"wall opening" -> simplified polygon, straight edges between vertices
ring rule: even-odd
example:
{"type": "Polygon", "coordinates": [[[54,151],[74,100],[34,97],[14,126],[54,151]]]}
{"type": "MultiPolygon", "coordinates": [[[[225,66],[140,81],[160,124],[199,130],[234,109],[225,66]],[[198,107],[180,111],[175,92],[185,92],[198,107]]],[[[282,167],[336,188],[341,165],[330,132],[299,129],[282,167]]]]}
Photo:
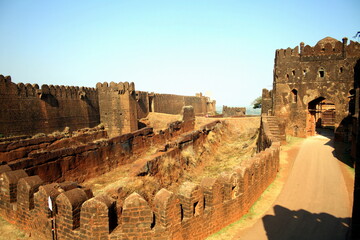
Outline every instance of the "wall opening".
{"type": "Polygon", "coordinates": [[[118,217],[117,212],[116,205],[114,202],[109,208],[108,212],[109,226],[109,233],[111,233],[118,225],[118,217]]]}
{"type": "Polygon", "coordinates": [[[148,100],[149,102],[149,112],[154,112],[154,97],[153,96],[149,96],[148,100]]]}
{"type": "Polygon", "coordinates": [[[184,210],[182,204],[180,204],[180,221],[182,222],[184,218],[184,210]]]}
{"type": "Polygon", "coordinates": [[[193,207],[193,215],[196,216],[200,215],[199,202],[197,201],[198,202],[194,202],[193,207]]]}
{"type": "Polygon", "coordinates": [[[239,190],[238,186],[234,185],[233,184],[231,191],[231,198],[234,199],[238,196],[238,190],[239,190]]]}
{"type": "Polygon", "coordinates": [[[151,227],[152,230],[155,226],[156,224],[156,217],[155,213],[153,213],[153,217],[152,220],[150,228],[151,227]]]}
{"type": "Polygon", "coordinates": [[[349,92],[349,113],[350,115],[354,115],[355,113],[355,101],[356,93],[355,89],[351,89],[349,92]]]}
{"type": "Polygon", "coordinates": [[[294,89],[291,91],[292,95],[292,103],[297,103],[298,99],[298,91],[295,89],[294,89]]]}
{"type": "Polygon", "coordinates": [[[334,103],[328,100],[323,97],[319,97],[308,103],[308,109],[307,132],[307,136],[314,136],[317,132],[319,133],[323,131],[320,129],[330,129],[334,130],[335,126],[335,107],[334,103]]]}
{"type": "Polygon", "coordinates": [[[319,69],[318,75],[320,76],[318,77],[324,78],[325,76],[325,70],[321,68],[322,69],[319,69]]]}
{"type": "Polygon", "coordinates": [[[306,69],[304,69],[303,72],[303,76],[305,77],[307,73],[306,69]]]}

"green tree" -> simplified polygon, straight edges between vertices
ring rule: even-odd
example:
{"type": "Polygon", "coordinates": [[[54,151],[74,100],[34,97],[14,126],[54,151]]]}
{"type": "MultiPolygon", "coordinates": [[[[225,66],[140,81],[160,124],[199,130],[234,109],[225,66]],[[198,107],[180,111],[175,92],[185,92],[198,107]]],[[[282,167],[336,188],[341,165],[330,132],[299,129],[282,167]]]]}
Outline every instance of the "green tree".
{"type": "Polygon", "coordinates": [[[252,103],[253,107],[253,109],[261,108],[262,100],[262,96],[257,97],[252,103]]]}

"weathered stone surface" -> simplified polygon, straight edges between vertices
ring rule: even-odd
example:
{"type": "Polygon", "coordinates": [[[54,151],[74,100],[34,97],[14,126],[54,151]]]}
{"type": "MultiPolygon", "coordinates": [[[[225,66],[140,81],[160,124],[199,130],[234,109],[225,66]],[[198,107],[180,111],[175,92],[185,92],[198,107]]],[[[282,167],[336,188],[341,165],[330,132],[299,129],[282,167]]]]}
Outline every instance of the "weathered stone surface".
{"type": "Polygon", "coordinates": [[[331,126],[335,127],[336,137],[349,140],[349,125],[345,122],[348,115],[354,114],[355,110],[352,103],[353,99],[354,85],[354,68],[360,56],[360,44],[353,42],[347,46],[347,39],[343,39],[343,42],[328,37],[319,41],[313,48],[303,43],[300,44],[300,53],[298,47],[278,50],[277,49],[275,59],[273,91],[263,91],[263,106],[262,113],[275,115],[279,119],[283,120],[286,127],[286,133],[294,136],[298,136],[302,137],[314,135],[316,126],[331,126]]]}
{"type": "Polygon", "coordinates": [[[244,107],[233,107],[223,106],[223,108],[222,112],[224,117],[241,117],[246,115],[246,108],[244,107]]]}

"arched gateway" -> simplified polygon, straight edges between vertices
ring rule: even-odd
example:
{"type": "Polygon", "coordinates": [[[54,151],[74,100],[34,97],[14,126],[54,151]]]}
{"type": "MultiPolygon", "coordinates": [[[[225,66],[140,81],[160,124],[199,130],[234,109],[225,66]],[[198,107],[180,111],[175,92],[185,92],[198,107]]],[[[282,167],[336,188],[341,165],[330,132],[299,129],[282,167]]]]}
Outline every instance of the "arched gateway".
{"type": "Polygon", "coordinates": [[[318,97],[308,103],[308,112],[306,130],[307,136],[313,136],[317,133],[317,129],[326,128],[334,129],[335,127],[335,113],[336,113],[335,109],[335,105],[332,101],[328,100],[323,97],[318,97]]]}

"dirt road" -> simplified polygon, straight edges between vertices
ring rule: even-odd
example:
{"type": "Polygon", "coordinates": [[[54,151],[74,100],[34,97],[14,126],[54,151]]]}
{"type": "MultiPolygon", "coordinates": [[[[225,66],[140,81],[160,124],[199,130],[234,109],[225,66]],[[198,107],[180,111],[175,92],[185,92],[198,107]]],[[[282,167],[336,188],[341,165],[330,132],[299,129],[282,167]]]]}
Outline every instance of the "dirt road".
{"type": "Polygon", "coordinates": [[[339,160],[333,156],[333,152],[332,141],[327,137],[318,135],[305,140],[295,160],[293,167],[281,193],[271,209],[251,227],[244,231],[234,239],[247,240],[312,240],[312,239],[321,240],[346,239],[349,228],[351,212],[351,207],[349,195],[340,166],[339,160]]]}

